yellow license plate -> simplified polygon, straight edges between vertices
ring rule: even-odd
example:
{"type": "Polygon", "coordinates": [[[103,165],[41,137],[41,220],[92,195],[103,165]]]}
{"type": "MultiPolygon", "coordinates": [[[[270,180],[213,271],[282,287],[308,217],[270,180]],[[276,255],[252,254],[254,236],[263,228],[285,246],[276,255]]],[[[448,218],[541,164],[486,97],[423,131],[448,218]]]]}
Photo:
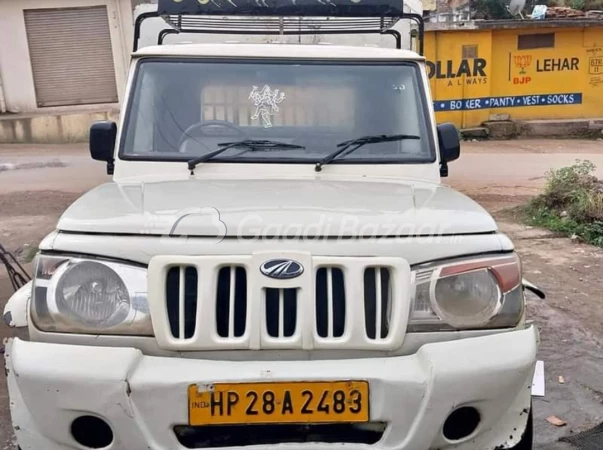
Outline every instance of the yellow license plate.
{"type": "Polygon", "coordinates": [[[190,425],[296,423],[368,422],[369,418],[369,386],[367,381],[336,381],[332,382],[284,382],[262,383],[216,383],[212,385],[190,385],[188,389],[189,415],[190,425]]]}

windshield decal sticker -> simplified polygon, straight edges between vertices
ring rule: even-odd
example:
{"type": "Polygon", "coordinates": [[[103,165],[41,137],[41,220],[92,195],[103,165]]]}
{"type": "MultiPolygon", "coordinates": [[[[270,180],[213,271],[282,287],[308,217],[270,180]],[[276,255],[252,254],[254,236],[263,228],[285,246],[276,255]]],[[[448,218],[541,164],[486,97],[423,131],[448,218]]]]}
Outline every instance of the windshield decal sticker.
{"type": "Polygon", "coordinates": [[[254,105],[256,108],[255,112],[250,118],[254,120],[260,117],[263,124],[264,128],[271,128],[272,126],[271,116],[280,111],[278,106],[285,98],[285,93],[279,91],[279,89],[272,90],[269,85],[264,85],[260,91],[257,86],[253,86],[248,98],[253,101],[254,105]]]}

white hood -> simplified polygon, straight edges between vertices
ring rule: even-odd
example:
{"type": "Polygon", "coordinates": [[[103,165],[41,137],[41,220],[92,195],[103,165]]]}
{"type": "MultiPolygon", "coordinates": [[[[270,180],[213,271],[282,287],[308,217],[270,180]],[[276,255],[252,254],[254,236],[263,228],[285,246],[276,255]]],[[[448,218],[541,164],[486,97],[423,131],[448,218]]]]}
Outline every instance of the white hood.
{"type": "Polygon", "coordinates": [[[185,180],[142,183],[106,183],[88,192],[71,205],[59,220],[58,229],[63,231],[112,234],[157,235],[222,236],[256,237],[261,236],[343,236],[368,237],[486,233],[498,230],[494,220],[481,206],[462,194],[441,185],[423,182],[396,180],[362,180],[242,179],[236,180],[189,179],[185,180]]]}

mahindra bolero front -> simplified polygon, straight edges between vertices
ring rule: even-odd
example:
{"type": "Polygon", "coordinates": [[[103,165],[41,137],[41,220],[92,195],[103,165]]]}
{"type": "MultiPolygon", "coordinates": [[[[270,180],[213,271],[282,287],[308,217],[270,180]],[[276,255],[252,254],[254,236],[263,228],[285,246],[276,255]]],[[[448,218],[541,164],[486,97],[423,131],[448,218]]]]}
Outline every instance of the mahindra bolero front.
{"type": "Polygon", "coordinates": [[[25,288],[29,340],[11,339],[5,350],[14,431],[21,450],[250,448],[255,449],[370,449],[415,450],[531,448],[531,385],[537,346],[537,330],[526,324],[520,260],[508,238],[499,232],[490,215],[471,199],[439,183],[449,161],[458,158],[458,135],[451,125],[435,126],[423,59],[414,53],[397,50],[316,46],[186,45],[147,48],[136,53],[118,134],[114,123],[97,123],[90,132],[93,157],[106,161],[114,180],[89,191],[66,210],[55,229],[41,244],[32,285],[25,288]]]}

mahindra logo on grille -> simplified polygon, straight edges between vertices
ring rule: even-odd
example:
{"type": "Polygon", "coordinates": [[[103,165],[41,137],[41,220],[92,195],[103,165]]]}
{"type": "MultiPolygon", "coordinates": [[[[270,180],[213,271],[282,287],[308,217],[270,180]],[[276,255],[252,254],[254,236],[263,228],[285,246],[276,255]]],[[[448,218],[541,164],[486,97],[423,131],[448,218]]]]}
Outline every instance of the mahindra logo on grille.
{"type": "Polygon", "coordinates": [[[271,278],[280,279],[288,279],[298,277],[303,273],[304,269],[302,265],[294,260],[286,259],[273,259],[265,262],[261,265],[260,269],[263,274],[271,278]]]}

